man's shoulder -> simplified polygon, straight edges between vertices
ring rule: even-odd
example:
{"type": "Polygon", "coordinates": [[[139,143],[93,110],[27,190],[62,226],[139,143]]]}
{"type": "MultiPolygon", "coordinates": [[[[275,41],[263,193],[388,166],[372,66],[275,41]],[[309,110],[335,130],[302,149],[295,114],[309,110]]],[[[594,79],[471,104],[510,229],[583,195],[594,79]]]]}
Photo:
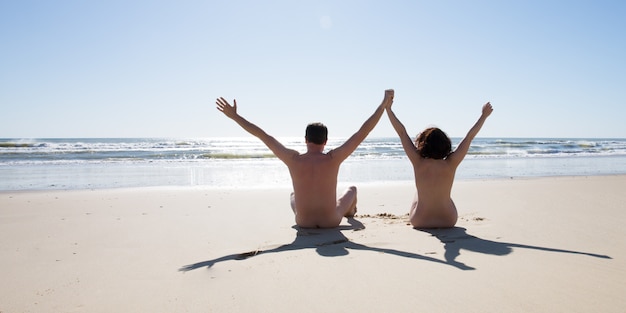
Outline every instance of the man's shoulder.
{"type": "Polygon", "coordinates": [[[339,161],[336,157],[336,152],[333,148],[333,150],[330,150],[326,153],[324,155],[325,158],[331,160],[335,160],[339,161]]]}
{"type": "Polygon", "coordinates": [[[301,154],[294,156],[294,161],[295,159],[296,163],[303,164],[315,164],[326,163],[334,161],[335,159],[333,158],[332,151],[330,151],[326,153],[319,153],[311,154],[307,153],[301,154]]]}

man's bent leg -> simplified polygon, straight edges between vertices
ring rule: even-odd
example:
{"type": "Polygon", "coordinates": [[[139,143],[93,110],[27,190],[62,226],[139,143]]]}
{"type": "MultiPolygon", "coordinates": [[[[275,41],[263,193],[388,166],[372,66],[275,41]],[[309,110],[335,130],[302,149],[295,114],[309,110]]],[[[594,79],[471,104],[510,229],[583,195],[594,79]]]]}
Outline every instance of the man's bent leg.
{"type": "Polygon", "coordinates": [[[350,186],[344,193],[337,201],[337,211],[341,216],[348,217],[352,217],[356,214],[357,210],[356,206],[357,202],[357,190],[355,186],[350,186]]]}

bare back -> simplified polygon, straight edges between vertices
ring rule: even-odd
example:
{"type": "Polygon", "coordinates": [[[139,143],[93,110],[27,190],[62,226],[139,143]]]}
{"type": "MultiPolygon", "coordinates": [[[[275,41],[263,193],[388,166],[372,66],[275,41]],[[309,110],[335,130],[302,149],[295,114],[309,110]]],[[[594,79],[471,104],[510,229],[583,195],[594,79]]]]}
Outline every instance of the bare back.
{"type": "Polygon", "coordinates": [[[307,152],[307,153],[295,156],[291,161],[287,163],[292,180],[294,191],[294,210],[296,214],[296,223],[303,227],[333,227],[339,224],[343,217],[337,210],[336,192],[338,171],[342,160],[333,158],[332,154],[328,154],[317,152],[307,152]]]}
{"type": "Polygon", "coordinates": [[[412,226],[420,228],[445,228],[454,226],[458,218],[457,208],[451,198],[451,191],[456,170],[469,151],[470,144],[481,128],[487,118],[494,110],[488,101],[482,108],[482,114],[453,152],[448,154],[445,159],[424,158],[407,133],[406,129],[389,106],[386,110],[389,118],[401,141],[402,146],[413,166],[417,192],[410,211],[410,219],[412,226]]]}
{"type": "Polygon", "coordinates": [[[306,135],[307,151],[304,155],[286,147],[259,127],[247,120],[237,113],[237,103],[234,99],[232,106],[222,96],[216,100],[217,109],[233,120],[245,130],[258,138],[283,162],[287,165],[291,176],[294,189],[291,200],[292,208],[296,216],[296,223],[301,227],[317,227],[326,228],[338,226],[344,216],[350,217],[356,213],[356,187],[352,186],[337,200],[337,178],[340,164],[356,149],[378,122],[386,107],[392,102],[394,90],[388,89],[382,102],[360,128],[340,146],[325,154],[323,150],[326,144],[327,134],[315,134],[312,141],[306,135]]]}
{"type": "Polygon", "coordinates": [[[411,222],[413,226],[423,228],[450,227],[454,226],[457,220],[458,216],[457,210],[451,198],[451,191],[457,165],[447,160],[439,160],[435,159],[419,158],[413,164],[417,195],[411,208],[410,215],[411,222]]]}

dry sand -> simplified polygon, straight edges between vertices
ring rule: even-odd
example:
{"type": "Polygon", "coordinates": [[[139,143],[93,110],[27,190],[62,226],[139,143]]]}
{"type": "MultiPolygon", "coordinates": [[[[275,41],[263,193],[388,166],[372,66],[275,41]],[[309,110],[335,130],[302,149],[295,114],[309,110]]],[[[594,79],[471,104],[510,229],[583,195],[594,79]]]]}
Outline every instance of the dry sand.
{"type": "Polygon", "coordinates": [[[359,185],[359,214],[335,229],[296,229],[289,207],[289,189],[251,189],[154,188],[109,190],[0,192],[0,313],[25,312],[443,312],[626,312],[626,176],[597,176],[456,182],[452,194],[461,215],[456,229],[421,231],[407,226],[406,215],[414,191],[411,184],[359,185]]]}

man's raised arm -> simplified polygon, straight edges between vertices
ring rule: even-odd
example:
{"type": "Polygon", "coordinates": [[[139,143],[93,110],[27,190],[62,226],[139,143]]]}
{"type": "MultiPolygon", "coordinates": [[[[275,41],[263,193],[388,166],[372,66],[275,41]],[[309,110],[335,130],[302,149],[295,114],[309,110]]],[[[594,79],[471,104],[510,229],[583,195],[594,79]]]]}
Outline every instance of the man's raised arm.
{"type": "Polygon", "coordinates": [[[358,146],[367,136],[376,125],[380,119],[386,107],[387,107],[393,102],[394,91],[393,89],[389,89],[384,92],[386,93],[382,102],[375,111],[364,123],[358,131],[354,134],[343,144],[330,152],[331,155],[342,160],[346,159],[358,146]]]}
{"type": "Polygon", "coordinates": [[[235,99],[232,106],[222,97],[221,97],[216,100],[217,109],[233,120],[248,132],[261,140],[278,158],[284,162],[286,162],[294,156],[299,154],[297,151],[285,147],[273,137],[269,135],[259,127],[245,119],[237,113],[237,104],[235,99]]]}

